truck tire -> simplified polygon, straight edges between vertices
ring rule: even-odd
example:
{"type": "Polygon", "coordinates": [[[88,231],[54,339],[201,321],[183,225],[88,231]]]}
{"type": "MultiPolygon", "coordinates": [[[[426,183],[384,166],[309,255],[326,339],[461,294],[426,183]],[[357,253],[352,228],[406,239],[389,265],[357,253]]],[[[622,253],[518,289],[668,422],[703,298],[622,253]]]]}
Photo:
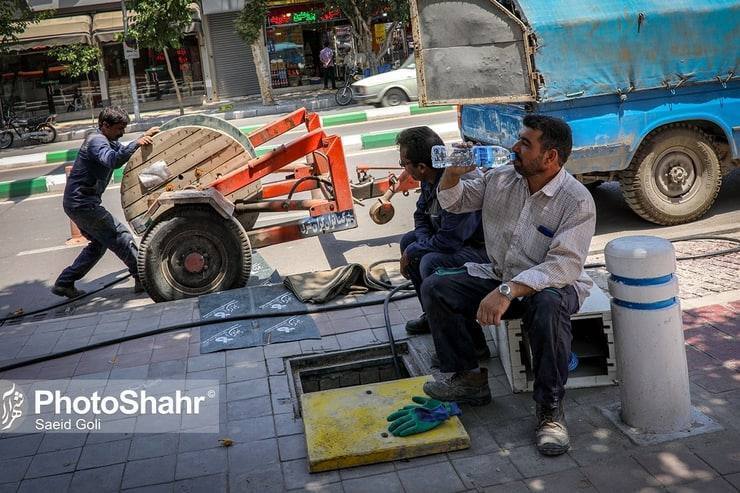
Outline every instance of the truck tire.
{"type": "Polygon", "coordinates": [[[685,124],[674,124],[662,128],[647,137],[640,145],[628,169],[622,172],[620,176],[621,189],[626,202],[638,215],[651,222],[663,225],[674,225],[693,221],[705,214],[714,202],[721,186],[722,177],[719,159],[712,139],[697,127],[685,124]]]}
{"type": "Polygon", "coordinates": [[[225,219],[216,212],[204,207],[180,206],[165,214],[149,228],[142,239],[137,260],[140,280],[151,297],[156,302],[176,300],[244,286],[249,278],[251,267],[251,247],[245,231],[234,218],[225,219]]]}

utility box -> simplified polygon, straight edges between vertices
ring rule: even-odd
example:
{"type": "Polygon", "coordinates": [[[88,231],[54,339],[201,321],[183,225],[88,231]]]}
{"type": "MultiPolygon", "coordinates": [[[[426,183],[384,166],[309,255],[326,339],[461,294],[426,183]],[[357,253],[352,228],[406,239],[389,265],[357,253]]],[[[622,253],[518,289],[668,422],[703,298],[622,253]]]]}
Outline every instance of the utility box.
{"type": "MultiPolygon", "coordinates": [[[[614,385],[617,379],[617,364],[611,318],[610,301],[603,291],[594,284],[580,311],[571,317],[573,341],[571,350],[578,356],[579,364],[575,370],[570,372],[566,388],[577,388],[614,385]]],[[[502,322],[493,328],[493,338],[509,383],[514,393],[529,391],[533,391],[534,378],[531,352],[526,335],[523,330],[521,318],[502,322]]]]}

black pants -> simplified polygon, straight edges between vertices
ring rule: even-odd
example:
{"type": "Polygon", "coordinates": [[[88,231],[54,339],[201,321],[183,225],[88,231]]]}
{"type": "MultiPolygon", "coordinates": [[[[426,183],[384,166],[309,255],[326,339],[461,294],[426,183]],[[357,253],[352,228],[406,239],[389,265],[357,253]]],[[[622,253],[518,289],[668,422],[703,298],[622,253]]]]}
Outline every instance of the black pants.
{"type": "Polygon", "coordinates": [[[79,228],[83,236],[90,242],[80,253],[71,266],[67,267],[59,276],[55,284],[66,287],[73,286],[76,281],[81,279],[92,269],[105,253],[108,248],[121,259],[135,278],[137,274],[137,248],[133,238],[127,227],[114,218],[108,211],[101,206],[91,206],[89,207],[65,210],[67,214],[79,228]]]}
{"type": "Polygon", "coordinates": [[[325,67],[322,69],[323,73],[323,80],[324,88],[328,90],[328,82],[331,81],[332,89],[336,89],[335,75],[335,71],[334,66],[329,67],[325,67]]]}
{"type": "MultiPolygon", "coordinates": [[[[520,301],[514,300],[503,317],[507,319],[521,318],[533,354],[534,390],[533,400],[541,404],[555,404],[563,398],[568,375],[568,362],[570,355],[572,338],[570,316],[579,310],[579,301],[575,290],[571,285],[564,288],[548,288],[520,301]]],[[[478,365],[474,349],[475,332],[478,325],[475,318],[481,300],[500,285],[500,281],[469,276],[465,271],[457,274],[447,275],[435,274],[426,279],[422,286],[422,297],[442,371],[447,372],[457,372],[475,369],[478,365]]]]}

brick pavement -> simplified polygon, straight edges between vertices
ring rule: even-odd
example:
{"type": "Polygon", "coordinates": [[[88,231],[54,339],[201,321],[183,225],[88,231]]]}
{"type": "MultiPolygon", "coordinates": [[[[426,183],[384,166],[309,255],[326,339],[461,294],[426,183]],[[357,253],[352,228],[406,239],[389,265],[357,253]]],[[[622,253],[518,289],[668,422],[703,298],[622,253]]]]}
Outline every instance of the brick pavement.
{"type": "MultiPolygon", "coordinates": [[[[386,341],[380,306],[316,316],[323,339],[199,355],[199,328],[151,336],[0,374],[0,378],[47,378],[100,379],[153,378],[218,379],[222,385],[221,434],[57,434],[8,435],[0,437],[0,492],[9,491],[178,491],[436,491],[738,491],[740,484],[740,388],[738,340],[740,301],[715,305],[684,311],[684,325],[693,403],[724,426],[725,431],[649,447],[636,447],[601,415],[596,406],[619,400],[618,387],[569,390],[567,407],[573,449],[559,458],[543,458],[533,449],[534,405],[530,394],[512,394],[498,358],[488,361],[494,403],[479,408],[464,408],[463,421],[473,442],[469,450],[318,474],[308,474],[303,425],[293,414],[283,357],[359,347],[386,341]],[[236,444],[224,449],[217,439],[231,437],[236,444]]],[[[6,337],[0,350],[13,359],[21,354],[8,348],[15,346],[25,355],[40,354],[47,350],[72,345],[68,337],[82,343],[98,337],[194,319],[198,310],[191,300],[176,303],[2,328],[6,337]]],[[[391,317],[396,338],[405,338],[404,321],[418,316],[419,306],[414,299],[391,304],[391,317]]]]}

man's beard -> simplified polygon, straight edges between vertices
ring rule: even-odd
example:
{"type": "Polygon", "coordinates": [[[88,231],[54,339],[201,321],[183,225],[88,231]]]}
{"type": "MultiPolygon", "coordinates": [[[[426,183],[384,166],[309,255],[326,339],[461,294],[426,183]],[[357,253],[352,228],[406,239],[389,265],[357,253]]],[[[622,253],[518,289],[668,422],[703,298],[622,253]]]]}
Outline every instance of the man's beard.
{"type": "Polygon", "coordinates": [[[542,160],[542,156],[538,156],[538,158],[525,167],[519,157],[513,164],[515,169],[521,176],[526,177],[530,177],[538,174],[541,172],[542,160]]]}

